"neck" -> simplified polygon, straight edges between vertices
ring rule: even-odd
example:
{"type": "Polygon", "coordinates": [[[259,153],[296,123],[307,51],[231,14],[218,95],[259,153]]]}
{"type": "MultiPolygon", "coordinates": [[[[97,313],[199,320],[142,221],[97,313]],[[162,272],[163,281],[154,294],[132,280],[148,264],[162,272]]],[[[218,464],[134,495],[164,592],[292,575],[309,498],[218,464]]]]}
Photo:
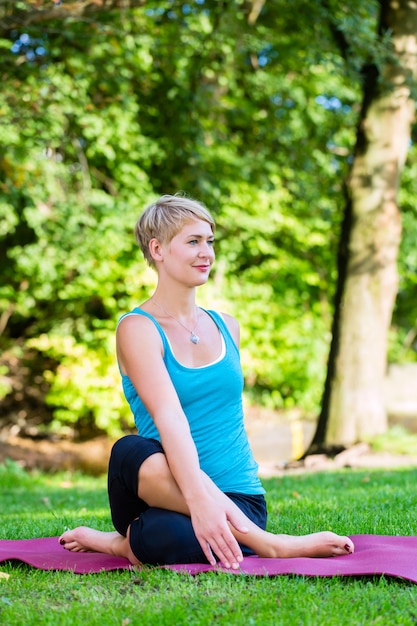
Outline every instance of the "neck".
{"type": "Polygon", "coordinates": [[[171,291],[164,289],[165,290],[156,289],[149,301],[152,303],[157,303],[169,311],[173,315],[180,317],[188,317],[194,315],[196,310],[195,293],[195,289],[190,289],[182,293],[177,289],[171,291]]]}
{"type": "Polygon", "coordinates": [[[189,338],[192,343],[196,345],[200,342],[200,338],[195,332],[197,328],[199,321],[199,311],[197,307],[194,302],[193,309],[193,315],[192,326],[189,320],[190,320],[190,316],[182,316],[179,314],[175,314],[171,311],[167,309],[164,305],[156,300],[154,295],[150,300],[153,306],[163,311],[165,315],[173,320],[183,328],[189,334],[189,338]]]}
{"type": "Polygon", "coordinates": [[[194,319],[197,314],[199,309],[195,303],[193,303],[192,307],[185,309],[175,308],[172,303],[167,303],[165,304],[157,299],[154,295],[149,301],[152,306],[158,308],[159,312],[164,311],[167,316],[177,319],[184,320],[194,319]]]}

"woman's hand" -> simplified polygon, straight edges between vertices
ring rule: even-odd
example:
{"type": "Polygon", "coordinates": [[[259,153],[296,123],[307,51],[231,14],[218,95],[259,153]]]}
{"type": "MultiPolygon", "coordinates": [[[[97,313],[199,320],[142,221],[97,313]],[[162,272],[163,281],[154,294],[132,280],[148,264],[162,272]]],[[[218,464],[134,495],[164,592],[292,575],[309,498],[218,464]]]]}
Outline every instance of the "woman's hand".
{"type": "Polygon", "coordinates": [[[239,532],[244,534],[248,532],[246,524],[246,517],[228,497],[219,492],[219,499],[209,495],[194,505],[189,505],[194,532],[207,559],[212,566],[216,564],[215,556],[228,568],[238,569],[243,557],[240,546],[232,532],[232,528],[239,532]]]}

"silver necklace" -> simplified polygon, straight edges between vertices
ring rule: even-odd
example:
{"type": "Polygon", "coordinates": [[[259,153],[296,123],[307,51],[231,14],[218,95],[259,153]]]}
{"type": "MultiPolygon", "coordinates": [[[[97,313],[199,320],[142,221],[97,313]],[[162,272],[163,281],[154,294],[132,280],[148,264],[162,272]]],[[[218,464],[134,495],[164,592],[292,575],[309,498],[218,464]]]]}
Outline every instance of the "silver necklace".
{"type": "Polygon", "coordinates": [[[197,320],[195,326],[193,330],[188,329],[184,324],[165,309],[165,307],[153,299],[153,302],[158,306],[170,317],[184,328],[190,335],[189,339],[195,345],[199,343],[200,339],[195,333],[199,322],[199,311],[196,307],[197,313],[197,320]]]}

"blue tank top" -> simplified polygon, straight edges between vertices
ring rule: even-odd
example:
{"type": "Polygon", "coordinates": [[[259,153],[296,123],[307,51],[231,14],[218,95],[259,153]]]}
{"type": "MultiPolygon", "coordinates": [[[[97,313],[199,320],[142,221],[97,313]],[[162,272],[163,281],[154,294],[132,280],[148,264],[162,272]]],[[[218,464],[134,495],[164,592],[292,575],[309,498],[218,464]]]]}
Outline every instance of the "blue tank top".
{"type": "MultiPolygon", "coordinates": [[[[201,468],[223,492],[229,492],[247,494],[263,494],[265,491],[258,477],[258,466],[253,456],[244,426],[244,418],[242,402],[243,378],[238,349],[222,317],[214,311],[206,311],[212,318],[218,327],[224,341],[224,349],[220,358],[215,362],[202,367],[194,368],[187,367],[178,362],[173,353],[169,342],[162,328],[152,316],[136,307],[132,312],[123,316],[135,314],[143,315],[152,320],[159,332],[163,345],[163,358],[185,414],[189,423],[191,432],[198,454],[201,468]]],[[[138,432],[141,436],[161,440],[157,428],[127,375],[122,375],[122,382],[124,393],[132,411],[138,432]]]]}

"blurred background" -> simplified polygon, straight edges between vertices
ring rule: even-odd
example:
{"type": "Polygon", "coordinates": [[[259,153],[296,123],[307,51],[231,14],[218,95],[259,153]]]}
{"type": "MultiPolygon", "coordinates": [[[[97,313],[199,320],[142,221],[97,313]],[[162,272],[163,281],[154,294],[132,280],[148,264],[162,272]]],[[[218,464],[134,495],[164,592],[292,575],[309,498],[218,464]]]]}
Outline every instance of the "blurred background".
{"type": "MultiPolygon", "coordinates": [[[[302,424],[302,450],[310,444],[321,408],[332,332],[340,244],[346,203],[346,181],[354,163],[359,120],[363,111],[363,69],[386,62],[390,43],[378,30],[379,2],[362,3],[257,1],[65,2],[0,2],[0,435],[3,446],[17,444],[15,437],[30,439],[39,449],[42,441],[86,442],[96,438],[113,439],[132,429],[133,422],[122,394],[115,356],[115,328],[119,317],[149,296],[156,278],[145,264],[134,241],[133,228],[139,214],[158,194],[183,192],[204,202],[217,219],[216,262],[210,283],[199,294],[199,305],[219,309],[238,317],[242,331],[242,355],[248,428],[254,446],[263,446],[268,459],[293,458],[301,449],[294,450],[294,423],[302,424]]],[[[414,121],[407,142],[407,161],[401,173],[399,200],[403,227],[398,253],[398,290],[387,334],[387,364],[384,375],[383,400],[390,424],[399,423],[413,431],[417,412],[417,175],[414,121]]]]}

